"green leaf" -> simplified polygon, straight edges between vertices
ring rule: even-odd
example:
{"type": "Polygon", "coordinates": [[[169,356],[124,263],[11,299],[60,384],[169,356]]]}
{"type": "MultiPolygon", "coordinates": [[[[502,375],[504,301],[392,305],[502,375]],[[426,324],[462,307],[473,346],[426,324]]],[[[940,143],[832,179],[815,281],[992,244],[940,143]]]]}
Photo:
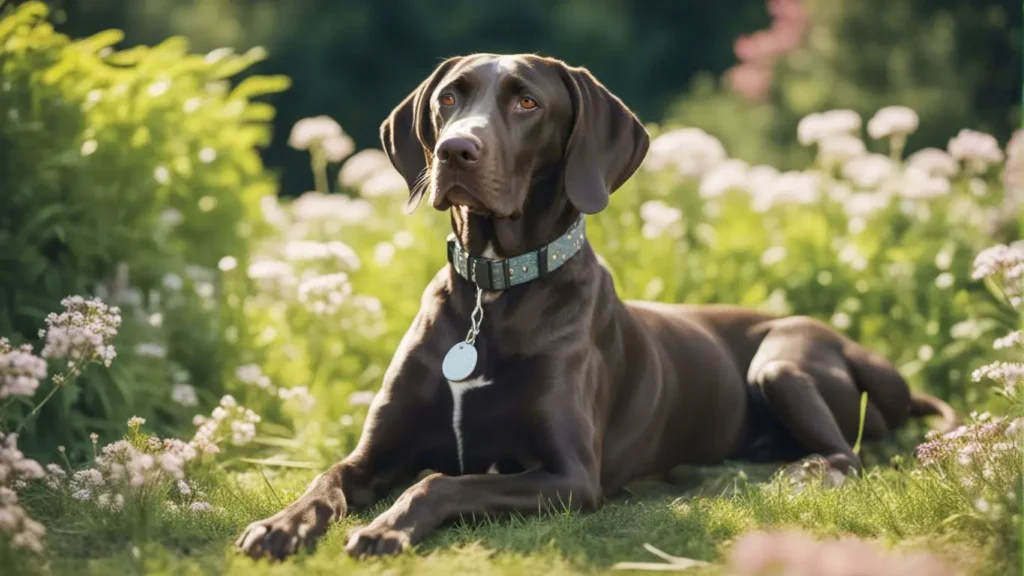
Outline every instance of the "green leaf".
{"type": "Polygon", "coordinates": [[[868,396],[867,392],[862,392],[860,403],[860,415],[857,439],[853,447],[853,452],[858,455],[860,454],[864,427],[866,416],[866,411],[868,403],[868,396]]]}
{"type": "Polygon", "coordinates": [[[291,82],[290,78],[284,75],[262,75],[260,76],[251,76],[246,78],[235,87],[231,92],[229,98],[235,98],[248,100],[256,96],[282,92],[286,90],[291,86],[291,82]]]}
{"type": "Polygon", "coordinates": [[[86,52],[94,55],[103,49],[114,45],[122,41],[124,37],[124,33],[120,30],[114,29],[110,29],[98,33],[73,43],[73,46],[86,52]]]}

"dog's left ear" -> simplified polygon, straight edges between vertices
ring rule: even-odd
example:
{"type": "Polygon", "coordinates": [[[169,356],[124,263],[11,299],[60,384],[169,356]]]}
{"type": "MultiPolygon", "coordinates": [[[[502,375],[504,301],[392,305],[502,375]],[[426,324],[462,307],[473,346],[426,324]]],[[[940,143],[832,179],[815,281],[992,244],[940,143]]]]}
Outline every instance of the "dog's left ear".
{"type": "Polygon", "coordinates": [[[574,119],[565,154],[565,185],[569,199],[576,208],[587,215],[602,211],[608,204],[610,195],[622,185],[639,167],[648,150],[650,140],[647,131],[639,120],[625,104],[605,87],[587,69],[571,67],[561,64],[560,68],[572,101],[574,119]]]}
{"type": "Polygon", "coordinates": [[[425,80],[398,105],[380,127],[380,136],[383,148],[395,168],[407,182],[410,192],[405,208],[407,213],[413,212],[418,206],[429,185],[423,176],[435,145],[435,136],[431,116],[430,98],[440,81],[462,57],[453,57],[442,62],[429,77],[425,80]]]}

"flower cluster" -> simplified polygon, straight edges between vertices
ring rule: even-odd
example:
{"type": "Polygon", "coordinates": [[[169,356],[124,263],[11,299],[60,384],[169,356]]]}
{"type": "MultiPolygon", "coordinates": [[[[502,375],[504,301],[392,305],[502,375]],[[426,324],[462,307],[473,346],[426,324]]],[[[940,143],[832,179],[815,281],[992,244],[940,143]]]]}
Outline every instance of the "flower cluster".
{"type": "Polygon", "coordinates": [[[790,530],[772,533],[757,531],[744,534],[736,541],[729,554],[728,567],[732,576],[771,576],[784,574],[790,576],[854,576],[864,574],[875,576],[901,576],[915,574],[935,576],[951,576],[957,573],[930,553],[918,552],[902,555],[884,552],[875,545],[861,539],[848,537],[819,541],[801,532],[790,530]]]}
{"type": "Polygon", "coordinates": [[[318,260],[329,260],[333,263],[339,263],[352,270],[357,270],[360,266],[360,260],[353,249],[340,241],[319,242],[304,240],[294,240],[286,244],[284,250],[285,257],[288,261],[299,262],[318,260]]]}
{"type": "Polygon", "coordinates": [[[15,489],[28,480],[45,478],[46,472],[38,462],[24,457],[23,453],[17,448],[17,435],[0,433],[0,535],[8,534],[12,547],[25,549],[37,553],[43,552],[41,539],[45,533],[44,527],[29,517],[19,503],[15,489]]]}
{"type": "Polygon", "coordinates": [[[26,344],[16,348],[11,346],[6,338],[0,338],[0,399],[16,396],[32,397],[41,382],[47,375],[47,365],[45,360],[34,355],[31,346],[26,344]]]}
{"type": "Polygon", "coordinates": [[[316,404],[316,399],[311,394],[307,386],[298,386],[293,388],[282,388],[278,390],[278,397],[288,405],[293,406],[301,413],[308,413],[313,410],[316,404]]]}
{"type": "Polygon", "coordinates": [[[176,383],[173,388],[171,394],[172,401],[184,407],[193,407],[198,405],[198,397],[195,388],[191,385],[187,383],[176,383]]]}
{"type": "Polygon", "coordinates": [[[352,286],[349,282],[347,274],[340,272],[315,277],[302,282],[298,288],[298,301],[306,306],[309,311],[317,315],[331,315],[337,313],[352,293],[352,286]]]}
{"type": "Polygon", "coordinates": [[[983,173],[990,165],[997,164],[1003,161],[1004,155],[996,139],[991,135],[968,129],[964,129],[948,142],[948,151],[953,158],[964,163],[965,167],[973,173],[983,173]]]}
{"type": "MultiPolygon", "coordinates": [[[[145,420],[134,416],[129,422],[130,440],[120,440],[103,447],[100,454],[95,458],[93,467],[76,471],[67,481],[67,488],[72,498],[95,505],[99,509],[111,513],[121,511],[129,499],[137,500],[155,495],[162,500],[172,485],[177,488],[178,499],[188,503],[194,494],[203,497],[202,493],[193,489],[186,478],[186,466],[200,454],[194,442],[187,442],[177,439],[143,435],[139,430],[145,420]]],[[[66,475],[59,467],[53,466],[48,481],[51,486],[57,488],[63,485],[66,475]]],[[[191,509],[198,510],[207,503],[199,502],[200,507],[191,509]]]]}
{"type": "Polygon", "coordinates": [[[726,150],[716,138],[697,128],[682,128],[663,133],[654,139],[650,144],[648,153],[643,163],[643,169],[651,171],[670,169],[687,178],[700,178],[727,159],[726,150]]]}
{"type": "Polygon", "coordinates": [[[1003,418],[993,417],[987,414],[977,415],[974,422],[964,425],[944,434],[933,431],[928,434],[928,441],[917,447],[916,454],[918,461],[925,466],[955,463],[965,466],[975,464],[977,459],[985,459],[990,447],[997,452],[1009,451],[1019,439],[1013,433],[1021,424],[1003,418]]]}
{"type": "Polygon", "coordinates": [[[1024,381],[1024,364],[1017,362],[1003,362],[997,361],[981,367],[976,370],[972,373],[972,379],[977,382],[987,379],[993,381],[1002,387],[1004,393],[1009,396],[1015,395],[1017,389],[1024,381]]]}
{"type": "Polygon", "coordinates": [[[116,335],[121,323],[120,308],[109,306],[97,299],[88,300],[80,296],[71,296],[60,301],[66,310],[60,314],[50,313],[45,320],[47,327],[45,331],[45,346],[41,354],[45,358],[67,359],[70,374],[76,374],[86,365],[92,362],[100,362],[109,367],[116,354],[115,348],[109,343],[116,335]]]}
{"type": "Polygon", "coordinates": [[[352,153],[354,149],[354,142],[342,130],[340,125],[328,116],[318,116],[299,120],[293,127],[288,142],[291,147],[300,150],[306,150],[316,147],[322,148],[327,160],[331,162],[339,162],[352,153]]]}
{"type": "Polygon", "coordinates": [[[234,445],[243,445],[249,443],[256,435],[255,424],[262,420],[256,413],[237,404],[236,400],[231,395],[225,395],[208,418],[198,414],[192,421],[198,428],[193,439],[189,444],[197,451],[201,453],[213,454],[220,451],[220,444],[230,439],[234,445]]]}
{"type": "Polygon", "coordinates": [[[369,217],[372,212],[372,205],[366,200],[338,194],[326,194],[311,191],[301,195],[291,203],[291,211],[295,218],[301,221],[326,221],[335,222],[339,225],[357,223],[369,217]]]}
{"type": "Polygon", "coordinates": [[[989,278],[996,284],[1011,305],[1015,308],[1020,308],[1024,303],[1024,241],[1017,241],[1007,245],[1001,244],[985,249],[976,256],[973,266],[972,277],[977,280],[989,278]]]}

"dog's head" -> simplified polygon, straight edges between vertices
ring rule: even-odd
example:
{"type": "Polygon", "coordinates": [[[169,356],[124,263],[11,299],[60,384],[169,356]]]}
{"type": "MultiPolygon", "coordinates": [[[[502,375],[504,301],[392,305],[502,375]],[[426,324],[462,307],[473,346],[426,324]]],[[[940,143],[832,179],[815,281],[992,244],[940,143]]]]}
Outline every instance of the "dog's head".
{"type": "Polygon", "coordinates": [[[381,126],[381,141],[386,152],[411,189],[406,211],[414,210],[428,191],[431,204],[440,211],[459,204],[480,215],[514,219],[522,215],[534,183],[542,178],[560,177],[569,203],[582,213],[593,214],[605,208],[611,195],[636,171],[648,150],[649,136],[635,115],[584,68],[570,67],[557,60],[531,55],[505,56],[484,54],[447,59],[403,101],[381,126]]]}

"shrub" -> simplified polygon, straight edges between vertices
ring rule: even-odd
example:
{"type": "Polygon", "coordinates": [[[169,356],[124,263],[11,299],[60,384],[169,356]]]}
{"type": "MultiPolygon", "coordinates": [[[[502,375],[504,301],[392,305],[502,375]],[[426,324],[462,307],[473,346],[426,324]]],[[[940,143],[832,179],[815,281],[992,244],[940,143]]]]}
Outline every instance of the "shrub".
{"type": "Polygon", "coordinates": [[[28,452],[63,443],[87,451],[89,432],[114,432],[109,422],[122,421],[134,413],[150,417],[158,428],[184,416],[168,406],[174,372],[205,391],[204,400],[216,400],[221,362],[230,357],[230,346],[216,329],[219,297],[211,271],[225,253],[245,262],[248,242],[261,233],[256,218],[260,198],[274,191],[273,181],[264,171],[256,147],[267,144],[273,108],[250,99],[288,86],[282,77],[251,77],[229,90],[228,80],[265,56],[258,48],[238,56],[222,49],[203,56],[190,54],[183,38],[172,38],[157,46],[113,50],[123,35],[115,29],[75,41],[54,32],[44,3],[30,1],[8,11],[0,22],[0,210],[0,330],[17,344],[33,341],[41,320],[67,294],[94,294],[122,307],[127,320],[122,337],[133,345],[120,348],[121,359],[112,371],[91,373],[63,390],[22,442],[28,452]]]}

